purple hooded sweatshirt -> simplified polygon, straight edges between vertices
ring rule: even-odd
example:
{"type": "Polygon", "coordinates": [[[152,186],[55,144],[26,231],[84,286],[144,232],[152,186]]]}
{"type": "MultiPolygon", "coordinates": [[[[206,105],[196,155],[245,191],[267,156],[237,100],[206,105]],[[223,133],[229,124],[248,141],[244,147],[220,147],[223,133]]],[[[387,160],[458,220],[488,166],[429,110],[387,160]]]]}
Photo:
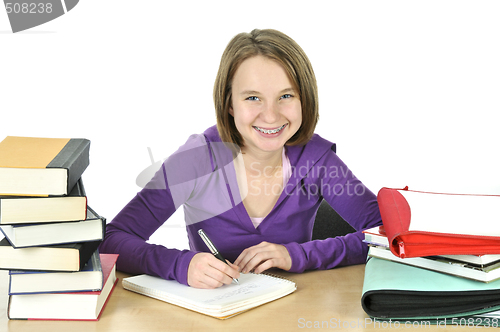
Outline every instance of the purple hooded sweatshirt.
{"type": "Polygon", "coordinates": [[[216,126],[212,126],[200,135],[192,135],[178,151],[169,157],[151,180],[123,209],[107,226],[106,237],[100,247],[101,253],[116,253],[120,255],[117,264],[119,270],[134,274],[148,274],[175,280],[187,285],[187,272],[192,257],[199,252],[208,252],[208,248],[196,232],[202,227],[226,260],[234,261],[244,249],[265,241],[285,245],[292,261],[291,273],[314,269],[328,269],[339,266],[365,263],[367,252],[361,231],[382,224],[376,196],[359,181],[335,153],[335,145],[315,134],[305,146],[284,146],[292,168],[291,176],[273,209],[256,229],[242,203],[245,193],[239,190],[233,163],[234,151],[221,142],[216,126]],[[190,250],[178,250],[147,243],[149,238],[182,204],[184,211],[190,250]],[[324,198],[357,232],[340,237],[311,241],[313,226],[317,210],[324,198]]]}

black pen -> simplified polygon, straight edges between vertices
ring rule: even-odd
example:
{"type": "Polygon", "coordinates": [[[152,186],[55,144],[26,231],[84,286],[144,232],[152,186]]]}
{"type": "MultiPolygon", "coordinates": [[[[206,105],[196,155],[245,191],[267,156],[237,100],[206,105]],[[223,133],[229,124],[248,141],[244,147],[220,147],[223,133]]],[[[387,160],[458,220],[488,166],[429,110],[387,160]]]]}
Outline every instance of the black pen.
{"type": "MultiPolygon", "coordinates": [[[[207,246],[211,252],[215,257],[228,265],[229,265],[222,255],[219,252],[215,246],[202,229],[198,229],[198,233],[207,246]]],[[[233,281],[237,284],[239,284],[239,281],[233,277],[233,281]]]]}

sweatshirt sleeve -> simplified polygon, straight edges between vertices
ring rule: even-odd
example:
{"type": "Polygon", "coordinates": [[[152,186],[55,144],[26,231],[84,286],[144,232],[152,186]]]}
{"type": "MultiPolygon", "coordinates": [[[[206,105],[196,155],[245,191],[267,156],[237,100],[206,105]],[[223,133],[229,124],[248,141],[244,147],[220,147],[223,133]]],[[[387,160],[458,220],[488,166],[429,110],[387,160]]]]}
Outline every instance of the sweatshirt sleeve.
{"type": "Polygon", "coordinates": [[[318,195],[319,200],[324,198],[340,216],[350,224],[357,231],[346,235],[322,240],[315,240],[303,243],[290,243],[285,245],[292,259],[291,272],[300,272],[313,269],[329,269],[334,267],[358,264],[362,264],[366,262],[368,247],[363,241],[364,237],[362,230],[381,225],[382,223],[377,201],[376,195],[363,185],[362,181],[358,180],[332,150],[324,156],[321,165],[315,172],[320,175],[314,179],[308,178],[309,183],[315,183],[316,188],[321,188],[318,195]]]}
{"type": "Polygon", "coordinates": [[[105,239],[100,246],[100,253],[118,253],[117,269],[132,274],[147,274],[161,277],[165,279],[174,279],[187,285],[187,272],[190,261],[195,253],[187,250],[169,249],[160,245],[151,244],[146,242],[153,233],[176,211],[172,198],[168,189],[156,189],[144,188],[127,204],[107,226],[105,239]]]}
{"type": "Polygon", "coordinates": [[[150,237],[175,211],[178,207],[188,201],[195,184],[195,177],[200,175],[200,166],[209,170],[201,169],[205,173],[209,171],[210,163],[194,162],[194,158],[203,160],[202,151],[207,151],[204,138],[194,134],[176,153],[167,159],[149,182],[116,216],[107,226],[105,239],[100,246],[100,253],[118,253],[117,269],[132,274],[148,274],[171,280],[173,279],[187,285],[187,273],[190,261],[197,252],[186,250],[171,249],[164,246],[146,243],[150,237]]]}

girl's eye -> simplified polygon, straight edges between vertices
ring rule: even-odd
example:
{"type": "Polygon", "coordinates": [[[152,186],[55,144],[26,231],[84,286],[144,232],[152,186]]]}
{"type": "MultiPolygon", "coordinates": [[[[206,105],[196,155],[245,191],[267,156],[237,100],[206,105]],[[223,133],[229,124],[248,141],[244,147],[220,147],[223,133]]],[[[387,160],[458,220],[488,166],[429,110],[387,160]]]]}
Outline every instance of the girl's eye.
{"type": "Polygon", "coordinates": [[[280,99],[285,99],[293,97],[291,94],[287,94],[283,95],[280,99]]]}
{"type": "Polygon", "coordinates": [[[259,100],[258,97],[255,96],[251,96],[247,98],[247,100],[254,101],[258,101],[259,100]]]}

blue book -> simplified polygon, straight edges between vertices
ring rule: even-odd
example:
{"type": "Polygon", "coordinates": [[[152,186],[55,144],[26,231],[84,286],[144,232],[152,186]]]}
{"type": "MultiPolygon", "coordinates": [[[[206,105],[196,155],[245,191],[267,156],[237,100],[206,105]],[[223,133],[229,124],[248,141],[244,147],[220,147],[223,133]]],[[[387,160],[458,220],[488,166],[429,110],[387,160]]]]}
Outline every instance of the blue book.
{"type": "Polygon", "coordinates": [[[100,257],[98,251],[96,250],[81,271],[75,272],[32,271],[27,271],[9,270],[9,295],[46,293],[75,292],[100,291],[103,286],[103,275],[100,257]]]}

